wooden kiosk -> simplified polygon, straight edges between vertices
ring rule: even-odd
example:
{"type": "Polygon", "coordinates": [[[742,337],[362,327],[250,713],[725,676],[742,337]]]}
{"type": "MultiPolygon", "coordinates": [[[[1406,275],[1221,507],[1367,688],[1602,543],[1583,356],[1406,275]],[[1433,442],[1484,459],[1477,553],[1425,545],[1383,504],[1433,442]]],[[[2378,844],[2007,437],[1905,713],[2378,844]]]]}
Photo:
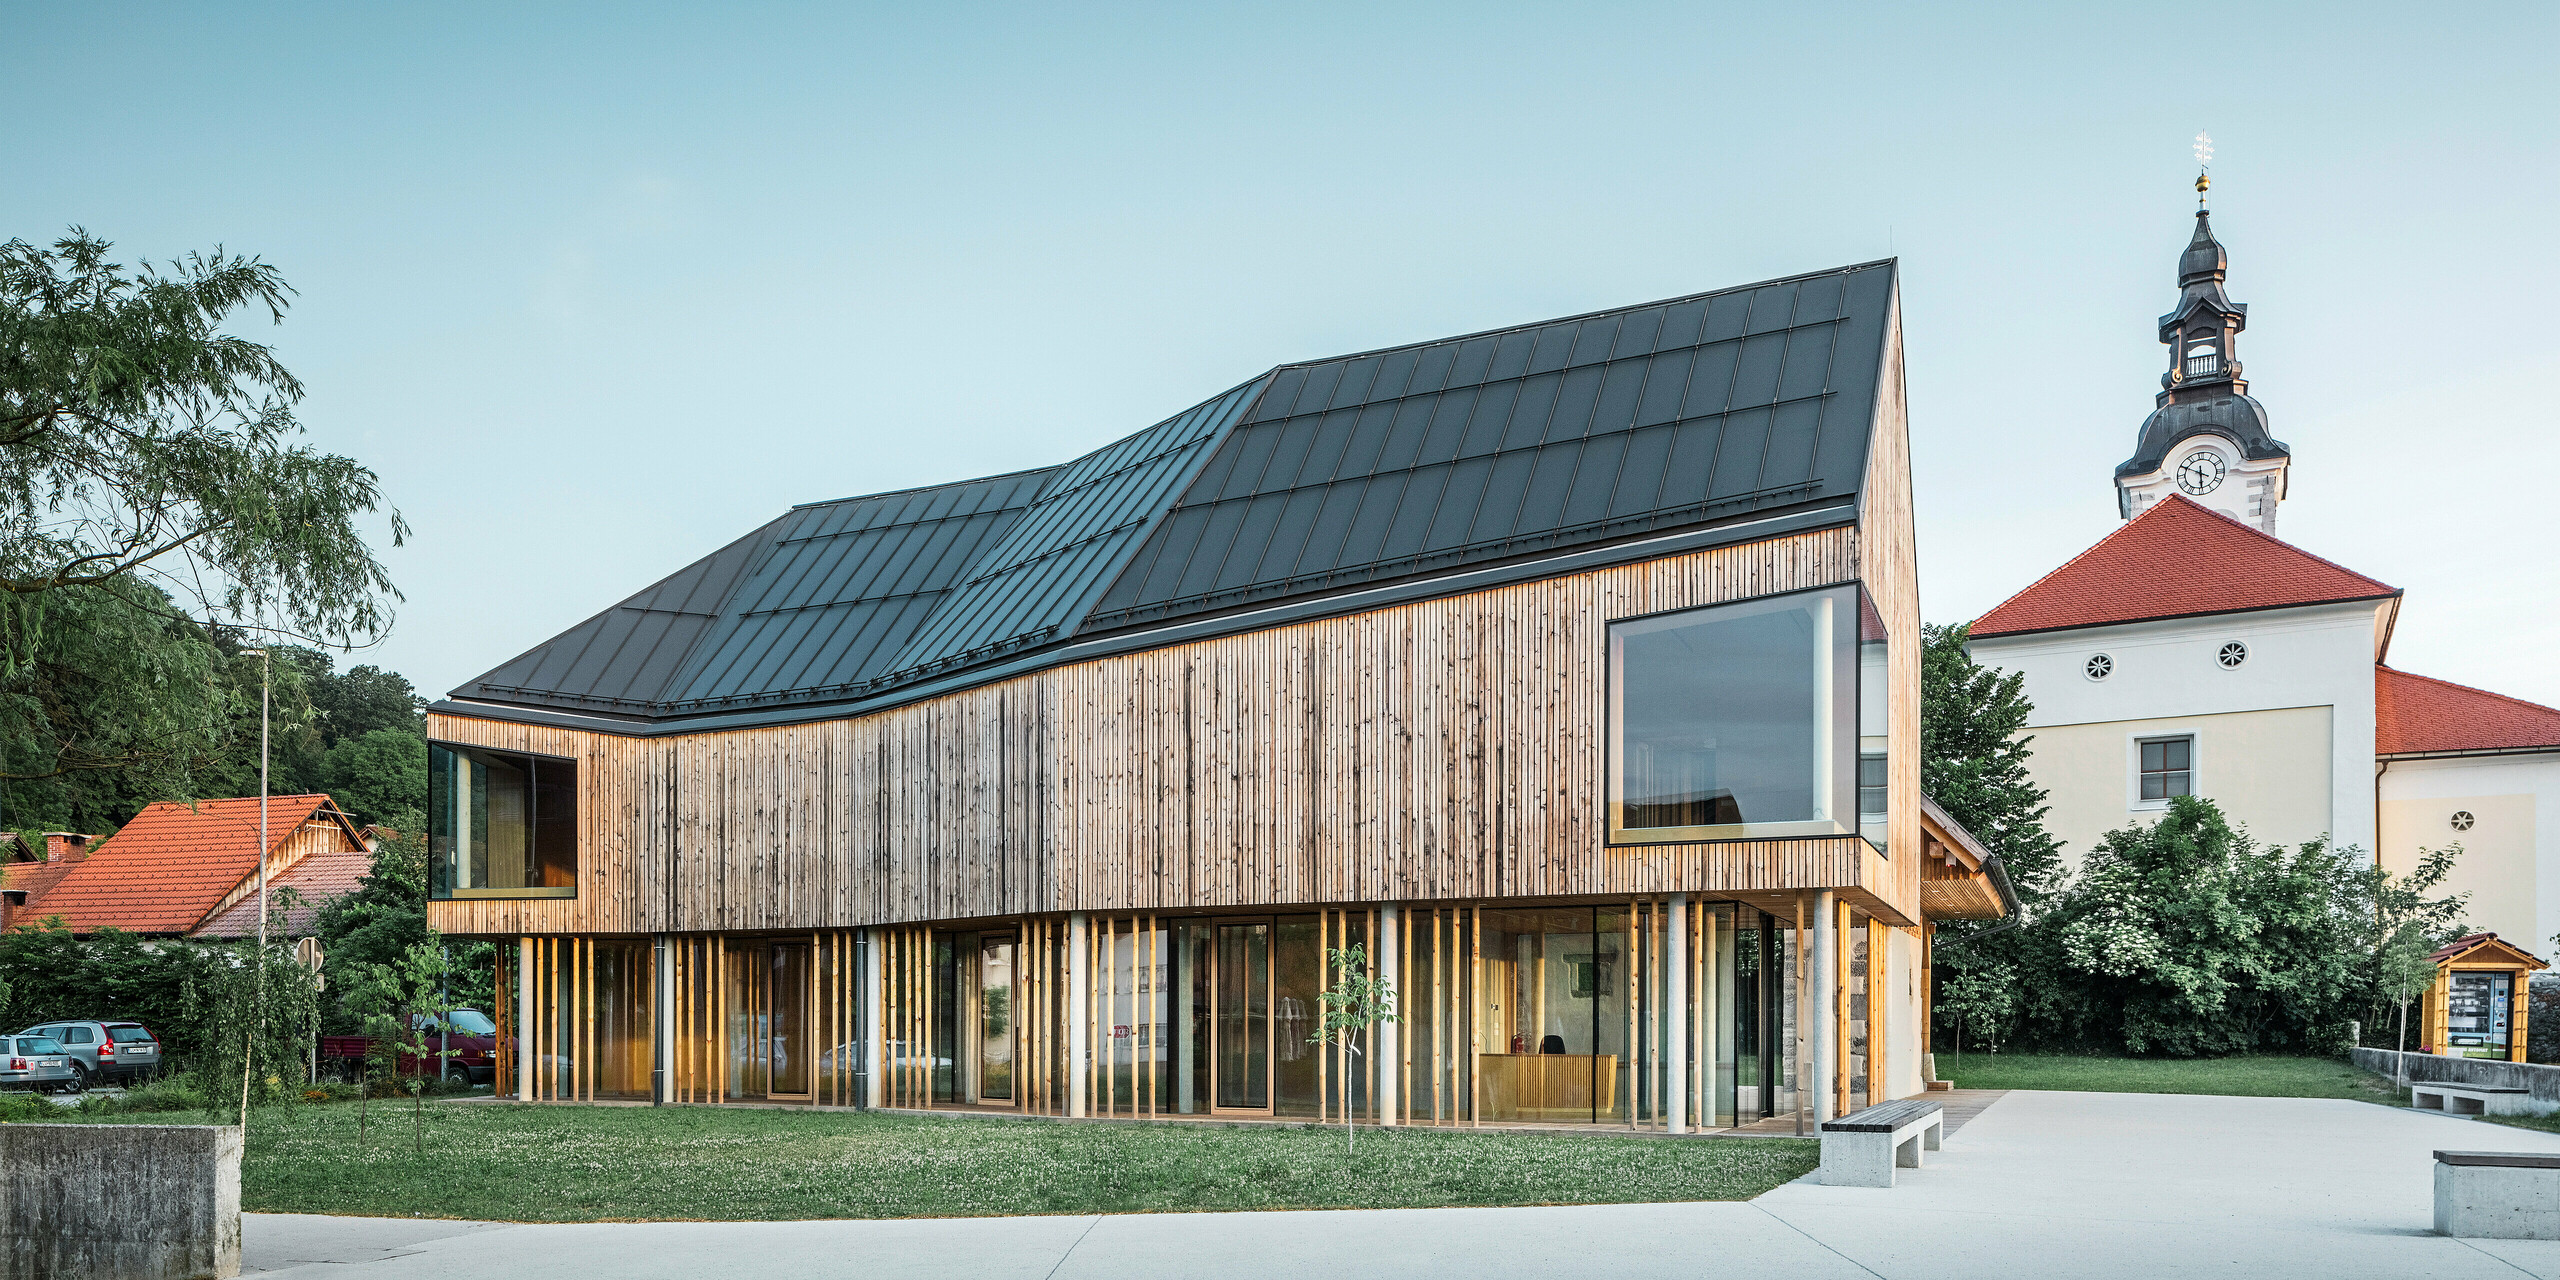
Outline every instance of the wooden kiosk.
{"type": "Polygon", "coordinates": [[[2432,953],[2436,981],[2421,999],[2421,1051],[2438,1055],[2526,1062],[2530,974],[2548,968],[2544,961],[2504,942],[2494,933],[2484,932],[2465,936],[2432,953]]]}

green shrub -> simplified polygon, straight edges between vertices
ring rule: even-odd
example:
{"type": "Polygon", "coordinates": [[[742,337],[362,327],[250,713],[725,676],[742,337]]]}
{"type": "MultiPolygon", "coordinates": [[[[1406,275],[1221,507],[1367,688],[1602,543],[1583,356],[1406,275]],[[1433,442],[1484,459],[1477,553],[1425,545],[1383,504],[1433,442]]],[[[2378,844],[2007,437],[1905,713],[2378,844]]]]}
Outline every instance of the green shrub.
{"type": "Polygon", "coordinates": [[[113,1099],[113,1110],[124,1112],[166,1112],[204,1109],[206,1104],[202,1093],[182,1079],[164,1079],[126,1092],[120,1099],[113,1099]]]}
{"type": "Polygon", "coordinates": [[[28,1091],[0,1092],[0,1123],[17,1123],[40,1122],[56,1117],[58,1108],[40,1096],[28,1091]]]}

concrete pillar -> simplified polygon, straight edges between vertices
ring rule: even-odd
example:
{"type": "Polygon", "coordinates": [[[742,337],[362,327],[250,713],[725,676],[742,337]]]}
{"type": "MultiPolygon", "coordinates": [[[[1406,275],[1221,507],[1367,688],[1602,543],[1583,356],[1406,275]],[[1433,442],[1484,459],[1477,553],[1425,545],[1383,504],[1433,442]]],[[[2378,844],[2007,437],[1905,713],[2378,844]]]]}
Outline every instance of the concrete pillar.
{"type": "Polygon", "coordinates": [[[674,1067],[674,996],[671,961],[671,938],[664,933],[652,937],[653,981],[651,1098],[653,1105],[666,1105],[670,1100],[669,1087],[674,1067]]]}
{"type": "MultiPolygon", "coordinates": [[[[1403,1080],[1400,1023],[1384,1019],[1377,1024],[1374,1096],[1378,1101],[1379,1121],[1382,1125],[1400,1125],[1403,1080]]],[[[1402,1002],[1402,977],[1399,966],[1400,910],[1392,903],[1381,906],[1377,966],[1382,983],[1402,1002]]]]}
{"type": "Polygon", "coordinates": [[[530,937],[520,936],[517,971],[519,980],[517,997],[519,1010],[516,1025],[518,1068],[516,1072],[518,1101],[532,1101],[534,1094],[535,1062],[534,1057],[536,1011],[533,942],[530,937]]]}
{"type": "Polygon", "coordinates": [[[1688,1011],[1688,897],[1676,894],[1667,899],[1668,925],[1666,929],[1664,1003],[1661,1070],[1664,1078],[1664,1116],[1667,1133],[1687,1132],[1688,1036],[1691,1020],[1688,1011]]]}
{"type": "Polygon", "coordinates": [[[884,1041],[882,1030],[882,977],[878,955],[878,934],[876,929],[866,928],[857,931],[862,1024],[858,1030],[862,1067],[862,1105],[866,1108],[880,1107],[885,1068],[883,1059],[884,1041]]]}
{"type": "Polygon", "coordinates": [[[1085,1116],[1091,1074],[1088,1040],[1092,995],[1089,968],[1089,917],[1084,913],[1074,913],[1069,918],[1069,961],[1067,1015],[1069,1019],[1067,1113],[1071,1118],[1085,1116]]]}
{"type": "Polygon", "coordinates": [[[1837,899],[1834,891],[1824,890],[1815,894],[1812,920],[1813,954],[1809,968],[1814,999],[1805,1014],[1811,1023],[1814,1065],[1810,1084],[1814,1091],[1812,1113],[1815,1124],[1838,1118],[1835,1099],[1841,1060],[1837,1034],[1838,1003],[1842,997],[1837,978],[1839,949],[1842,944],[1837,927],[1837,899]]]}

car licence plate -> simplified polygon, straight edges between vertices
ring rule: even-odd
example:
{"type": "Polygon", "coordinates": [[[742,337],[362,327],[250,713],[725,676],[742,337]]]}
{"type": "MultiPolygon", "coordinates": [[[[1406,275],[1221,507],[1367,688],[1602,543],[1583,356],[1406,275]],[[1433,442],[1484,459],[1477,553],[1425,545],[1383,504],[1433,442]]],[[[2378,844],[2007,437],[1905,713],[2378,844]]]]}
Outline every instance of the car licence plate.
{"type": "Polygon", "coordinates": [[[39,1066],[44,1067],[60,1067],[66,1064],[63,1059],[43,1059],[39,1061],[39,1066]]]}

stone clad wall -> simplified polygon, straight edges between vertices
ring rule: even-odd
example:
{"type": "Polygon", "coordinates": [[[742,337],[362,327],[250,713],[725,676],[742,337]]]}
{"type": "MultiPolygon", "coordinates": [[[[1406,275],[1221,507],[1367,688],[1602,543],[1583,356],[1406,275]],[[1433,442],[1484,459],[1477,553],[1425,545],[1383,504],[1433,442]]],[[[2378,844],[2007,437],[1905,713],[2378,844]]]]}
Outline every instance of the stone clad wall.
{"type": "Polygon", "coordinates": [[[243,1134],[237,1127],[97,1124],[0,1124],[0,1280],[225,1280],[239,1273],[241,1262],[240,1173],[243,1134]]]}
{"type": "Polygon", "coordinates": [[[2447,1057],[2359,1047],[2352,1051],[2355,1066],[2395,1079],[2402,1078],[2394,1059],[2406,1059],[2406,1079],[2415,1083],[2467,1084],[2485,1087],[2526,1089],[2535,1102],[2560,1108],[2560,1066],[2447,1057]]]}

